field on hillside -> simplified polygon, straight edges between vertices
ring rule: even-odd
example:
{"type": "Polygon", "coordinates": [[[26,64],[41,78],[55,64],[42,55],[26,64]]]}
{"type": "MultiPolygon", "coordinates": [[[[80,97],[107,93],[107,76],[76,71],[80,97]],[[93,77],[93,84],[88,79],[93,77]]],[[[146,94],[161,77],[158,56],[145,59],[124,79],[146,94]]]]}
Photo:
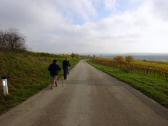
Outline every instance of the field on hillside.
{"type": "Polygon", "coordinates": [[[119,61],[112,59],[114,60],[107,58],[98,58],[94,59],[94,62],[100,64],[113,67],[116,68],[122,69],[123,70],[127,72],[134,72],[141,73],[147,75],[154,75],[154,76],[162,78],[168,80],[168,63],[163,62],[159,62],[145,61],[136,60],[129,62],[123,61],[117,60],[119,61]]]}
{"type": "MultiPolygon", "coordinates": [[[[2,85],[0,81],[0,113],[16,105],[36,93],[50,84],[50,78],[48,70],[48,65],[53,61],[51,60],[55,59],[59,60],[59,63],[62,67],[62,60],[64,59],[64,55],[57,55],[42,53],[22,52],[8,52],[0,51],[0,76],[8,75],[9,77],[9,91],[10,95],[6,97],[5,98],[2,94],[2,85]]],[[[73,58],[69,56],[70,62],[72,68],[79,60],[79,58],[73,56],[73,58]]]]}
{"type": "Polygon", "coordinates": [[[168,70],[168,64],[166,63],[153,62],[143,61],[133,61],[129,63],[125,63],[117,62],[111,59],[101,58],[97,58],[89,62],[95,67],[123,81],[126,82],[135,88],[139,90],[148,96],[152,98],[158,102],[166,107],[168,107],[168,78],[167,74],[168,70]]]}

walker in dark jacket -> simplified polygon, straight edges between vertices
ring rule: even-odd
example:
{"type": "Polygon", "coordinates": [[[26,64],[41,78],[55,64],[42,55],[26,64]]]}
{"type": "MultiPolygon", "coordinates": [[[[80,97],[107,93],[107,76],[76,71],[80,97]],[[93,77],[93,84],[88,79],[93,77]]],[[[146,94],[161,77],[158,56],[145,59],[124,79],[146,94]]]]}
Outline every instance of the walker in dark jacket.
{"type": "Polygon", "coordinates": [[[56,63],[52,63],[52,65],[51,63],[48,69],[50,73],[51,77],[52,76],[58,75],[58,73],[61,69],[56,63]]]}
{"type": "Polygon", "coordinates": [[[53,63],[49,65],[48,69],[53,80],[53,84],[52,82],[51,87],[52,89],[53,85],[57,86],[57,76],[59,72],[61,69],[58,64],[55,63],[58,61],[54,60],[53,59],[53,63]]]}
{"type": "Polygon", "coordinates": [[[70,64],[68,60],[66,58],[63,62],[63,67],[64,75],[64,79],[67,79],[67,75],[69,72],[68,66],[69,68],[70,66],[70,64]]]}

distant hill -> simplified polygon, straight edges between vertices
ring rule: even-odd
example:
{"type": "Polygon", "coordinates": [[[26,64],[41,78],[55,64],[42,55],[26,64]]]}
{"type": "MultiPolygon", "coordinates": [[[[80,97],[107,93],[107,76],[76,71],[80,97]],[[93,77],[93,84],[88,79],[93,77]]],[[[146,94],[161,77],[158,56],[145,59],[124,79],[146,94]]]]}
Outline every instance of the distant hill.
{"type": "Polygon", "coordinates": [[[119,55],[127,56],[130,55],[134,57],[135,59],[142,60],[157,61],[168,62],[168,54],[137,54],[132,53],[128,54],[102,54],[101,56],[101,54],[97,56],[104,57],[109,57],[107,58],[112,57],[112,58],[119,55]]]}

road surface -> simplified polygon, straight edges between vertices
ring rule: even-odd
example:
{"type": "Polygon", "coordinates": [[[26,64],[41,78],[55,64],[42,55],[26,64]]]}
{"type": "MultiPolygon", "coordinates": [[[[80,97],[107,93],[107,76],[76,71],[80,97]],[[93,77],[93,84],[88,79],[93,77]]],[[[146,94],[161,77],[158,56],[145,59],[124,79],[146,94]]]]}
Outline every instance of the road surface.
{"type": "Polygon", "coordinates": [[[51,90],[48,88],[42,91],[36,95],[32,97],[20,105],[12,109],[8,112],[0,116],[0,126],[168,126],[168,110],[158,104],[138,91],[132,88],[126,84],[102,72],[97,70],[88,64],[84,61],[81,61],[71,72],[67,81],[65,81],[63,87],[60,82],[60,86],[51,90]]]}

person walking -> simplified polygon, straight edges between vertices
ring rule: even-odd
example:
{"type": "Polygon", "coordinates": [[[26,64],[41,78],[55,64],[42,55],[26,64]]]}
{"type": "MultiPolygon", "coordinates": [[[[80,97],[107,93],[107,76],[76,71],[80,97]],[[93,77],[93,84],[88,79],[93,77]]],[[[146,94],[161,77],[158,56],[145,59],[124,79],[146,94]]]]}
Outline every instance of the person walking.
{"type": "Polygon", "coordinates": [[[51,90],[55,84],[56,88],[58,84],[58,82],[57,84],[58,74],[61,69],[57,63],[57,60],[53,60],[53,63],[49,65],[48,70],[50,73],[51,78],[52,76],[51,90]]]}
{"type": "Polygon", "coordinates": [[[64,80],[68,79],[67,78],[68,73],[69,75],[69,70],[70,64],[68,59],[66,57],[64,61],[63,59],[63,66],[64,80]]]}

